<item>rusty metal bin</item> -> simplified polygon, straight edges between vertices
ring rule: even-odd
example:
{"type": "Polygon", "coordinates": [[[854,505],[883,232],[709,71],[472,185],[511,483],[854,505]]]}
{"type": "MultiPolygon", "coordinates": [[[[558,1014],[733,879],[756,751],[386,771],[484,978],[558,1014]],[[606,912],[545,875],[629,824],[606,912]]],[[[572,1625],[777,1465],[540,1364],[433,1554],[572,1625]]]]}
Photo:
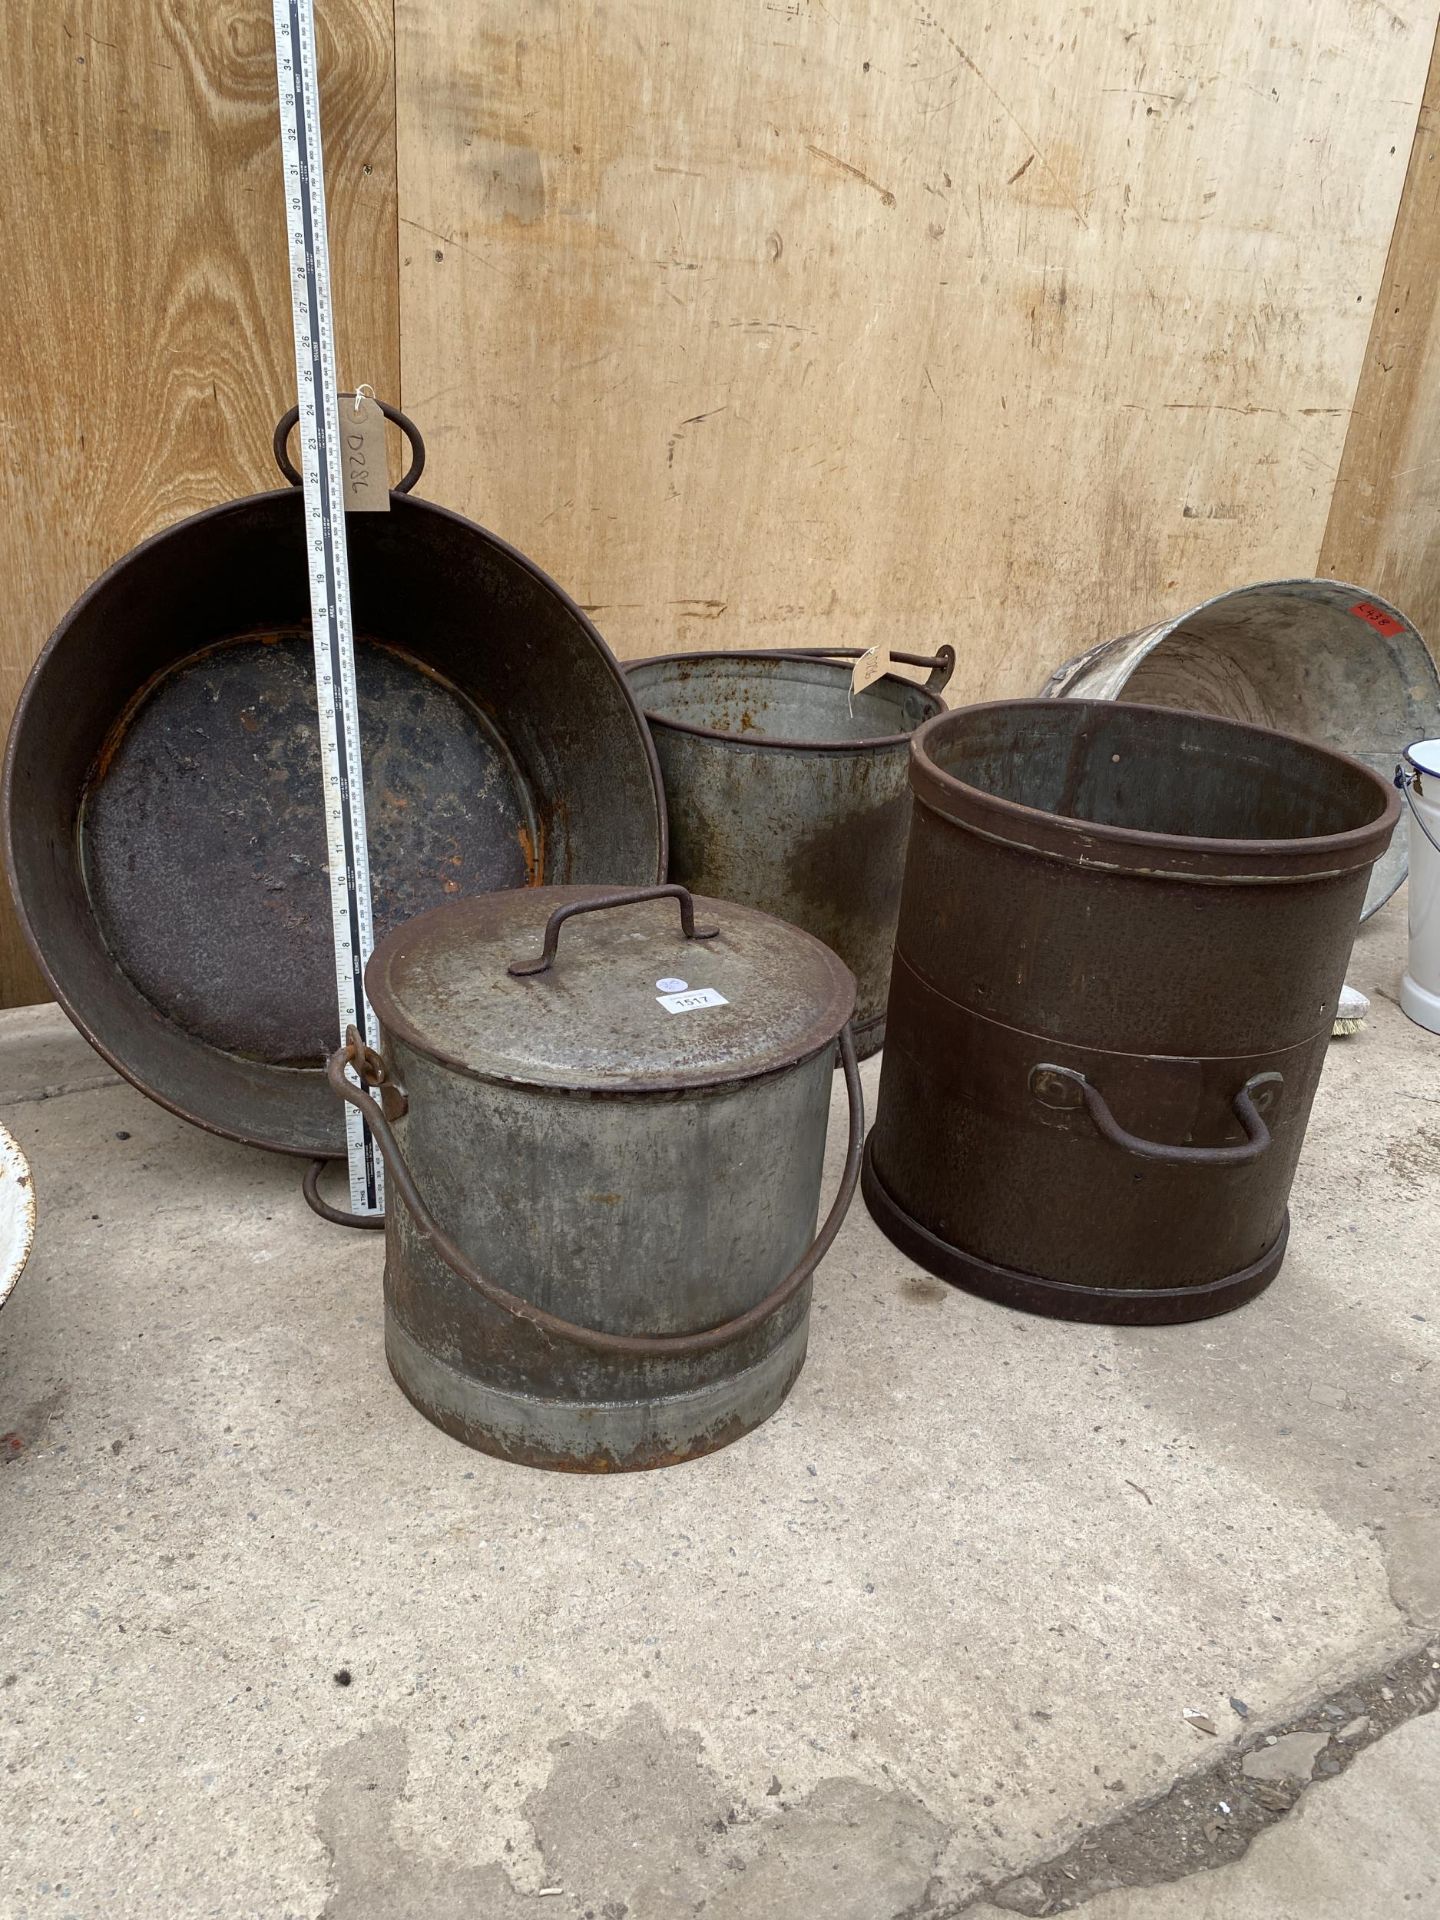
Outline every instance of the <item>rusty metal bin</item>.
{"type": "Polygon", "coordinates": [[[986,1297],[1060,1317],[1131,1322],[1181,1321],[1227,1311],[1262,1290],[1281,1266],[1288,1228],[1288,1198],[1371,868],[1387,846],[1399,812],[1394,788],[1355,759],[1275,731],[1180,711],[1106,702],[1029,700],[973,706],[929,722],[912,744],[913,821],[905,872],[876,1125],[866,1146],[862,1191],[886,1235],[931,1272],[986,1297]]]}
{"type": "Polygon", "coordinates": [[[894,653],[895,662],[932,668],[925,686],[888,674],[850,699],[851,664],[859,652],[714,652],[658,657],[628,666],[629,683],[649,722],[661,766],[669,821],[669,877],[689,888],[778,916],[812,934],[834,950],[857,977],[855,1035],[858,1058],[880,1048],[907,824],[906,769],[910,738],[920,724],[945,710],[940,692],[954,670],[954,650],[944,646],[933,658],[894,653]]]}

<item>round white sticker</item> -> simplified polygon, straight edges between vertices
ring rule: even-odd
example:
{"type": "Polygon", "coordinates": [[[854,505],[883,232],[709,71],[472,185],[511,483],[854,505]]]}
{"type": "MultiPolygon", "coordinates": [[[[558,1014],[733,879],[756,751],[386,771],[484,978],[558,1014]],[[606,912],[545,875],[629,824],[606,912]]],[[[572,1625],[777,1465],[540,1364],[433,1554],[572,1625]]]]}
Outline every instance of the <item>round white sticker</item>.
{"type": "Polygon", "coordinates": [[[657,990],[664,993],[686,992],[688,984],[685,980],[673,977],[664,977],[655,982],[657,990]]]}

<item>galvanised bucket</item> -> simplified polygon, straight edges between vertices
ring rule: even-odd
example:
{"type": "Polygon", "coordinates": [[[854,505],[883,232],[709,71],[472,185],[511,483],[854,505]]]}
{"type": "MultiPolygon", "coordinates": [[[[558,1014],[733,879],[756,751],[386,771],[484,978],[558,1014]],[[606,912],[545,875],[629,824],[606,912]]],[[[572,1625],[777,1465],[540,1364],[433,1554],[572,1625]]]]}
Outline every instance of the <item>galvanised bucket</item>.
{"type": "MultiPolygon", "coordinates": [[[[1377,773],[1388,777],[1405,745],[1440,724],[1440,675],[1419,632],[1404,614],[1372,591],[1330,579],[1300,578],[1243,585],[1130,634],[1106,640],[1058,668],[1041,691],[1046,698],[1116,699],[1203,712],[1296,733],[1359,759],[1377,773]]],[[[1394,894],[1407,875],[1406,836],[1398,834],[1373,868],[1361,918],[1366,918],[1394,894]]]]}
{"type": "Polygon", "coordinates": [[[666,794],[670,842],[669,877],[688,887],[776,915],[809,932],[833,949],[857,977],[855,1037],[861,1059],[883,1045],[885,1006],[908,819],[906,769],[910,737],[922,723],[945,709],[940,693],[954,669],[954,649],[944,646],[933,658],[895,653],[894,661],[933,669],[924,687],[890,674],[850,697],[851,664],[859,652],[712,652],[658,657],[628,665],[627,675],[655,739],[666,794]]]}
{"type": "Polygon", "coordinates": [[[1285,1254],[1288,1198],[1371,868],[1388,844],[1400,806],[1393,785],[1353,759],[1277,732],[1190,713],[1118,703],[1032,700],[979,705],[940,717],[918,733],[912,750],[913,824],[907,857],[877,1117],[865,1154],[864,1197],[886,1234],[929,1271],[992,1299],[1067,1318],[1149,1323],[1200,1318],[1239,1305],[1270,1282],[1285,1254]]]}
{"type": "Polygon", "coordinates": [[[771,917],[669,886],[612,893],[584,886],[530,889],[480,896],[437,909],[392,932],[371,957],[365,984],[385,1037],[379,1055],[352,1039],[329,1063],[330,1086],[361,1109],[378,1140],[390,1175],[385,1274],[386,1351],[396,1382],[430,1421],[473,1446],[516,1462],[578,1472],[666,1466],[718,1448],[761,1423],[785,1398],[806,1357],[811,1275],[838,1230],[858,1179],[864,1115],[849,1028],[854,979],[820,942],[771,917]],[[815,1232],[837,1038],[845,1068],[852,1117],[845,1174],[824,1225],[815,1232]],[[381,1096],[379,1106],[347,1077],[347,1065],[381,1096]]]}

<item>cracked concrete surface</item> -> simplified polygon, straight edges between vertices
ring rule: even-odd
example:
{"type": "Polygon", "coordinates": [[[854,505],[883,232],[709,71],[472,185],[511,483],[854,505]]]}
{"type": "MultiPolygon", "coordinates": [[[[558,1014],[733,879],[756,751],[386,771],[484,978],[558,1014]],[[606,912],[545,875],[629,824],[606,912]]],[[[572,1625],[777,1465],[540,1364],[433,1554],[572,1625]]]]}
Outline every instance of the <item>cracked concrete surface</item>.
{"type": "MultiPolygon", "coordinates": [[[[1165,1884],[1130,1887],[1100,1893],[1084,1907],[1085,1920],[1357,1920],[1357,1916],[1405,1916],[1425,1920],[1440,1912],[1440,1848],[1435,1839],[1436,1784],[1440,1777],[1440,1718],[1433,1714],[1403,1725],[1338,1778],[1315,1785],[1290,1817],[1260,1835],[1242,1860],[1165,1884]]],[[[970,1908],[966,1920],[1009,1920],[1005,1911],[983,1902],[970,1908]]]]}
{"type": "MultiPolygon", "coordinates": [[[[1310,1702],[1292,1721],[1259,1728],[1248,1724],[1239,1742],[1212,1740],[1208,1762],[1180,1777],[1165,1793],[1129,1805],[1111,1821],[1086,1829],[1063,1855],[1030,1864],[1022,1874],[986,1889],[985,1899],[995,1907],[1032,1916],[1067,1912],[1116,1887],[1145,1888],[1188,1878],[1220,1865],[1239,1862],[1271,1826],[1287,1818],[1316,1781],[1340,1776],[1359,1756],[1419,1715],[1433,1715],[1440,1690],[1440,1641],[1364,1676],[1354,1676],[1342,1691],[1310,1702]]],[[[1440,1847],[1428,1836],[1417,1836],[1416,1857],[1440,1872],[1440,1847]]],[[[1350,1889],[1357,1901],[1376,1892],[1356,1881],[1350,1889]]]]}
{"type": "MultiPolygon", "coordinates": [[[[1440,1348],[1440,1047],[1395,1010],[1404,905],[1364,928],[1351,977],[1375,1002],[1369,1027],[1331,1052],[1294,1198],[1291,1254],[1274,1288],[1232,1317],[1190,1328],[1118,1331],[1048,1323],[972,1300],[918,1274],[856,1208],[818,1278],[810,1360],[788,1404],[760,1433],[708,1460],[656,1475],[599,1480],[541,1476],[475,1456],[428,1427],[391,1386],[380,1349],[379,1246],[308,1215],[293,1164],[199,1134],[116,1082],[52,1012],[0,1015],[0,1111],[32,1161],[41,1212],[35,1257],[0,1320],[0,1525],[6,1631],[0,1669],[5,1808],[0,1914],[376,1916],[660,1920],[671,1914],[933,1920],[969,1907],[1313,1701],[1417,1654],[1437,1624],[1437,1352],[1440,1348]]],[[[1338,1806],[1380,1768],[1433,1769],[1433,1743],[1401,1726],[1300,1802],[1338,1806]]],[[[1354,1911],[1425,1913],[1409,1874],[1433,1837],[1355,1867],[1354,1911]]],[[[1300,1817],[1284,1811],[1239,1860],[1173,1884],[1245,1883],[1300,1817]]],[[[1257,1898],[1214,1914],[1283,1915],[1257,1898]]]]}

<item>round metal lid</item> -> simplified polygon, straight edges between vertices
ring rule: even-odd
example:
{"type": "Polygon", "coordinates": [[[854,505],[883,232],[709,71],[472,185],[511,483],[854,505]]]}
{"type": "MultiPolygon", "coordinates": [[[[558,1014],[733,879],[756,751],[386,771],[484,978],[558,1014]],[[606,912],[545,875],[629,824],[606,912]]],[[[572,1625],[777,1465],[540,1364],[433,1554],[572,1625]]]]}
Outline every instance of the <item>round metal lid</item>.
{"type": "Polygon", "coordinates": [[[426,912],[392,932],[375,950],[365,975],[368,996],[386,1033],[458,1072],[507,1084],[589,1092],[647,1093],[721,1085],[782,1070],[832,1044],[854,1008],[855,979],[838,957],[813,936],[754,909],[695,895],[692,939],[682,929],[683,890],[619,890],[589,886],[551,886],[477,895],[426,912]],[[553,958],[540,970],[548,922],[555,937],[553,958]]]}

